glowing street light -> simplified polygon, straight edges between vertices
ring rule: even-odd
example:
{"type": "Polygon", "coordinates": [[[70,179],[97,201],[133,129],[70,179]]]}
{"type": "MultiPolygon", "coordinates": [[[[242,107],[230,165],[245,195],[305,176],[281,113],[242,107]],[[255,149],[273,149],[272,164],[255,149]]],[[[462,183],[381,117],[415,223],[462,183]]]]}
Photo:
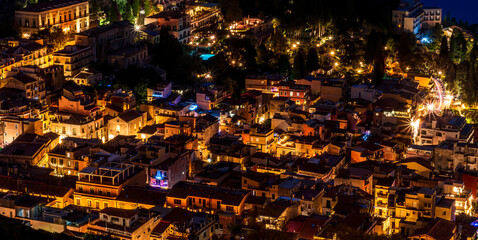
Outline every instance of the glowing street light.
{"type": "Polygon", "coordinates": [[[338,63],[336,62],[335,61],[334,66],[338,66],[338,63]]]}
{"type": "Polygon", "coordinates": [[[332,51],[331,50],[330,55],[334,56],[336,54],[334,53],[336,52],[332,51]]]}
{"type": "Polygon", "coordinates": [[[292,48],[296,48],[297,46],[298,45],[294,44],[293,43],[292,48]]]}
{"type": "Polygon", "coordinates": [[[140,30],[140,26],[139,25],[135,25],[134,27],[136,31],[140,30]]]}
{"type": "Polygon", "coordinates": [[[438,74],[441,75],[442,73],[442,71],[439,71],[438,74]]]}

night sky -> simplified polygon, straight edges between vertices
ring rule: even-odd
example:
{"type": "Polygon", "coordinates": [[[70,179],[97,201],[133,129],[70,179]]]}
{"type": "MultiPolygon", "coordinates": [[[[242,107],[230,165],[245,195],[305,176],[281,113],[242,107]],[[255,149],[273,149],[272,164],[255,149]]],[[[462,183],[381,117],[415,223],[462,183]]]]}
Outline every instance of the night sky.
{"type": "Polygon", "coordinates": [[[455,17],[458,22],[461,18],[463,21],[467,21],[471,24],[478,24],[478,0],[422,0],[422,3],[424,3],[424,7],[442,7],[444,15],[450,13],[451,17],[455,17]]]}

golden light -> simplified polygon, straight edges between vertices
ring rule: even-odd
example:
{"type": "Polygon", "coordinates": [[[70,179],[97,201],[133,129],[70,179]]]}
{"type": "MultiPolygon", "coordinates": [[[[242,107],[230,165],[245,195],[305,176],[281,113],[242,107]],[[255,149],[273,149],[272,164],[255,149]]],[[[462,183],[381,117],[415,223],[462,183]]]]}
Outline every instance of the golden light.
{"type": "Polygon", "coordinates": [[[338,66],[338,63],[336,62],[335,61],[334,66],[338,66]]]}
{"type": "Polygon", "coordinates": [[[360,69],[356,71],[359,73],[362,73],[362,69],[360,69]]]}
{"type": "Polygon", "coordinates": [[[211,40],[215,39],[215,35],[211,35],[210,38],[211,40]]]}
{"type": "Polygon", "coordinates": [[[26,33],[24,33],[23,36],[25,38],[29,38],[30,36],[30,34],[26,33]]]}
{"type": "Polygon", "coordinates": [[[417,136],[418,136],[418,132],[420,123],[420,119],[419,118],[417,119],[412,118],[410,122],[410,126],[412,130],[412,135],[414,140],[416,140],[417,136]]]}
{"type": "Polygon", "coordinates": [[[331,51],[330,54],[330,55],[334,56],[335,55],[335,51],[331,51]]]}
{"type": "Polygon", "coordinates": [[[293,44],[292,47],[295,48],[298,46],[295,44],[293,44]]]}
{"type": "Polygon", "coordinates": [[[298,45],[300,45],[300,42],[298,41],[295,43],[298,45]]]}
{"type": "Polygon", "coordinates": [[[135,25],[134,27],[136,31],[140,30],[140,26],[139,25],[135,25]]]}
{"type": "Polygon", "coordinates": [[[234,65],[236,62],[235,60],[232,60],[231,63],[232,64],[234,65]]]}
{"type": "Polygon", "coordinates": [[[331,40],[334,38],[331,36],[329,36],[328,39],[331,40]]]}
{"type": "Polygon", "coordinates": [[[439,71],[438,74],[441,75],[442,73],[442,71],[439,71]]]}

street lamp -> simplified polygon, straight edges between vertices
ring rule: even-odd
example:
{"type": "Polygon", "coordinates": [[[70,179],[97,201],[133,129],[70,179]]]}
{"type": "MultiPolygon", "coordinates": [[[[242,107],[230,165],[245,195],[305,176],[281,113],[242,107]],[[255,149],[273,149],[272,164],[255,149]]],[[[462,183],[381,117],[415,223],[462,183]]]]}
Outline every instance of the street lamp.
{"type": "Polygon", "coordinates": [[[329,53],[333,56],[336,54],[334,53],[336,52],[332,51],[329,53]]]}

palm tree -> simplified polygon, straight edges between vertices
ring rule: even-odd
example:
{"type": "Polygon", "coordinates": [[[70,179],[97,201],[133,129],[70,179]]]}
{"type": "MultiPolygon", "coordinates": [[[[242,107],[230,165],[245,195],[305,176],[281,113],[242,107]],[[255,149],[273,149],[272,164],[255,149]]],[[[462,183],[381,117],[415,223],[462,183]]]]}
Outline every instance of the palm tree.
{"type": "Polygon", "coordinates": [[[226,228],[227,232],[229,233],[230,239],[230,240],[234,240],[240,237],[243,232],[242,226],[240,224],[234,223],[230,223],[226,228]]]}

